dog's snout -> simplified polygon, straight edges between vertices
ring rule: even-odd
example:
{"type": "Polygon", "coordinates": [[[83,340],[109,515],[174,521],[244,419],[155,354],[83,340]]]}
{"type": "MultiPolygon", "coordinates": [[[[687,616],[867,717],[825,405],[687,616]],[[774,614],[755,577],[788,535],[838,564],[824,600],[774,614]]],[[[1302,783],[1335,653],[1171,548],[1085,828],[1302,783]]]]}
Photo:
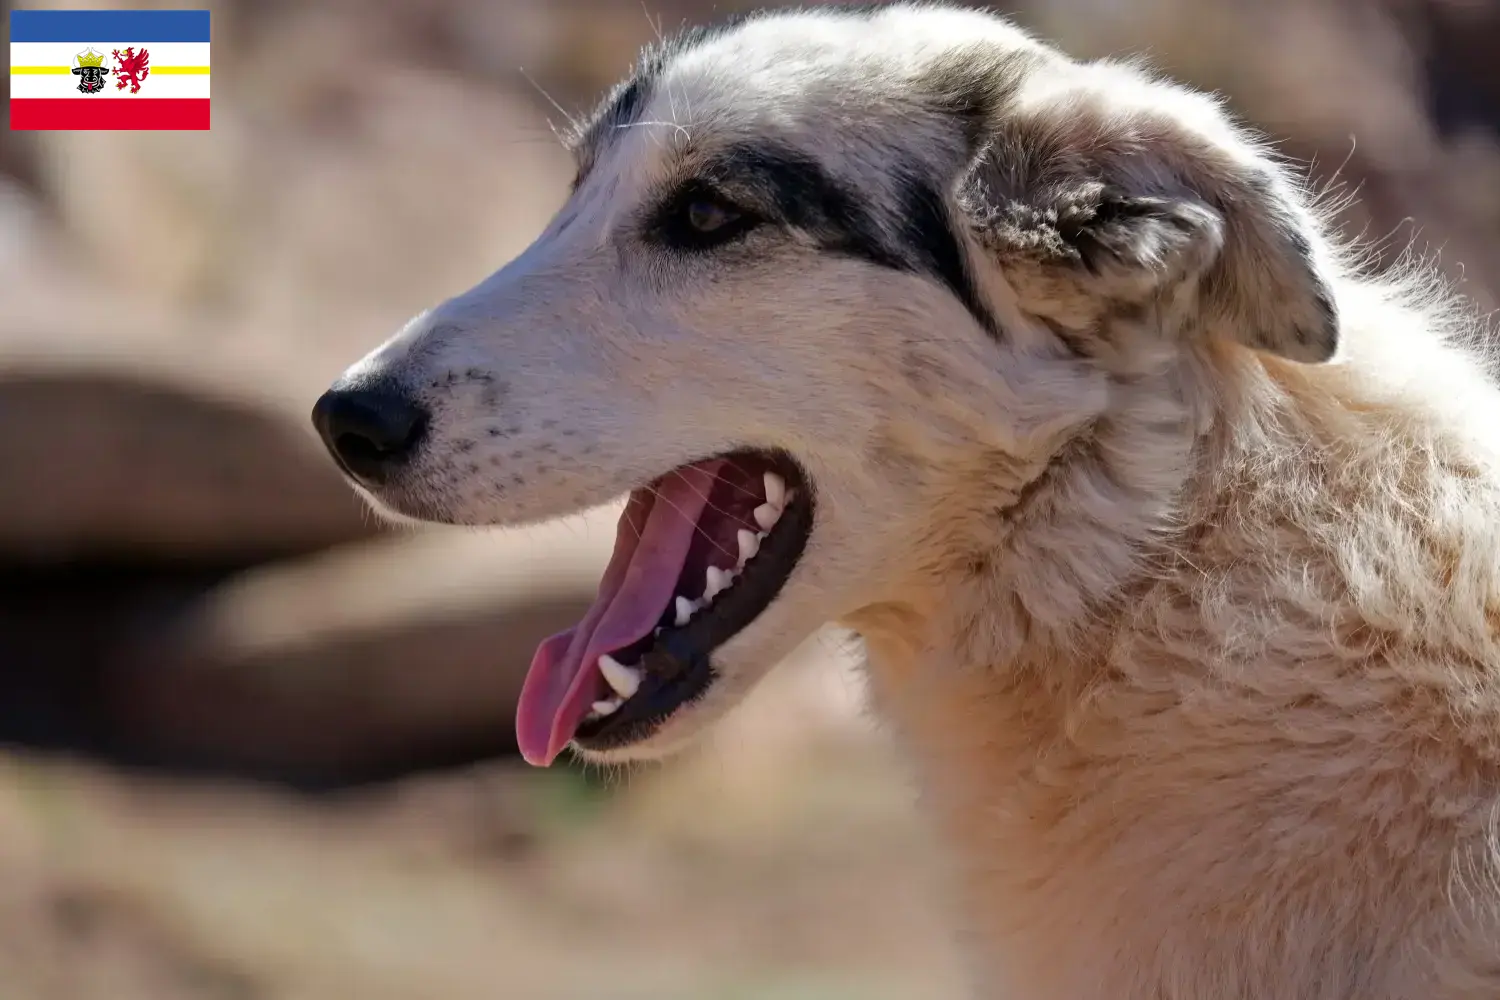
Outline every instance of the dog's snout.
{"type": "Polygon", "coordinates": [[[408,459],[420,443],[427,429],[428,415],[426,410],[389,386],[335,383],[315,404],[311,417],[318,432],[335,459],[345,471],[357,480],[377,484],[384,482],[391,469],[408,459]]]}

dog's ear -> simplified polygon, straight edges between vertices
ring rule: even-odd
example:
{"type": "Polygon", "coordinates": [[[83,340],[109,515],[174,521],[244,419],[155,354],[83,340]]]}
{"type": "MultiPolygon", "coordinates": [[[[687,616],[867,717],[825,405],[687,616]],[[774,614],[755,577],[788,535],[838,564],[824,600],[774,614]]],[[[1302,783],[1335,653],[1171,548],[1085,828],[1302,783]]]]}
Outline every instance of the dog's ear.
{"type": "MultiPolygon", "coordinates": [[[[969,126],[975,149],[957,196],[981,243],[1004,266],[1030,269],[1032,289],[1066,290],[1103,308],[1156,301],[1190,308],[1185,325],[1305,364],[1330,361],[1338,350],[1339,328],[1327,252],[1314,219],[1281,169],[1240,135],[1207,98],[1151,81],[1132,70],[1117,93],[1105,86],[1056,87],[1054,97],[996,110],[984,132],[969,126]]],[[[1086,85],[1093,67],[1069,64],[1086,85]]],[[[1124,67],[1109,67],[1110,75],[1121,77],[1124,67]]]]}

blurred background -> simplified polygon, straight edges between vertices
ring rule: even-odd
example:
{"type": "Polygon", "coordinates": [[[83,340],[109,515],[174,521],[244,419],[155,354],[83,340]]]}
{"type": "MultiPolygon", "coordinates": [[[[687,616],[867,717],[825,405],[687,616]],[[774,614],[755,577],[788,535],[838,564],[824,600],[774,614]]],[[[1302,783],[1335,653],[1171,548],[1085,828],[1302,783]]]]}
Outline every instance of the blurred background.
{"type": "MultiPolygon", "coordinates": [[[[936,904],[934,870],[905,775],[862,712],[851,638],[830,633],[811,640],[702,752],[663,768],[610,778],[571,767],[528,770],[513,756],[513,703],[533,645],[587,606],[613,536],[613,511],[521,532],[382,529],[339,480],[306,424],[311,401],[336,374],[418,311],[472,284],[521,250],[561,202],[571,170],[547,120],[589,106],[654,34],[750,5],[693,0],[229,0],[214,3],[214,124],[210,133],[8,133],[0,144],[0,1000],[530,1000],[956,999],[959,982],[936,904]]],[[[1360,197],[1342,221],[1390,260],[1410,246],[1429,254],[1487,311],[1500,302],[1500,0],[1022,0],[999,8],[1081,56],[1139,52],[1187,82],[1228,92],[1236,110],[1274,135],[1314,179],[1360,197]]]]}

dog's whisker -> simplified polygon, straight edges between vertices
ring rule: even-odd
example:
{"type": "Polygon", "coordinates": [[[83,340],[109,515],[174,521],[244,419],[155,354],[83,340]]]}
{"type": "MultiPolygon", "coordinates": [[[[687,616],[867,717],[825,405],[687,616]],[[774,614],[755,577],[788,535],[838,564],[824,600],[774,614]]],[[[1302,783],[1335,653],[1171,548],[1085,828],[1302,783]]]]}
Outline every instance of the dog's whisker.
{"type": "Polygon", "coordinates": [[[659,502],[663,502],[676,511],[681,518],[692,525],[694,531],[702,537],[718,551],[731,559],[737,559],[738,553],[732,553],[716,540],[706,531],[701,527],[696,518],[692,518],[667,496],[654,487],[649,487],[650,491],[655,495],[659,502]]]}
{"type": "MultiPolygon", "coordinates": [[[[729,520],[743,520],[740,516],[721,507],[714,503],[711,498],[712,486],[707,493],[698,487],[679,470],[674,470],[670,475],[675,476],[681,480],[685,486],[704,500],[706,506],[714,512],[729,520]]],[[[759,495],[724,477],[721,471],[716,471],[713,476],[715,482],[721,482],[739,491],[746,496],[759,500],[759,495]]]]}

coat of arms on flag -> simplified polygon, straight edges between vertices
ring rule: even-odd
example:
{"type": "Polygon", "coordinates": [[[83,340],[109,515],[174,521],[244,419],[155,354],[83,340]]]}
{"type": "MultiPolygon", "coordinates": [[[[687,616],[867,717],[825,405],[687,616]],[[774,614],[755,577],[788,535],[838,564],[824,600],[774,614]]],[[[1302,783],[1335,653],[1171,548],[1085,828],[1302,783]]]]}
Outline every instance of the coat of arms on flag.
{"type": "Polygon", "coordinates": [[[111,71],[103,65],[104,56],[91,48],[75,56],[71,72],[81,77],[77,89],[82,93],[89,94],[101,92],[104,86],[104,76],[111,71]]]}
{"type": "Polygon", "coordinates": [[[208,129],[210,120],[209,58],[210,18],[208,10],[113,10],[81,11],[11,10],[10,15],[10,128],[53,130],[84,129],[208,129]]]}

